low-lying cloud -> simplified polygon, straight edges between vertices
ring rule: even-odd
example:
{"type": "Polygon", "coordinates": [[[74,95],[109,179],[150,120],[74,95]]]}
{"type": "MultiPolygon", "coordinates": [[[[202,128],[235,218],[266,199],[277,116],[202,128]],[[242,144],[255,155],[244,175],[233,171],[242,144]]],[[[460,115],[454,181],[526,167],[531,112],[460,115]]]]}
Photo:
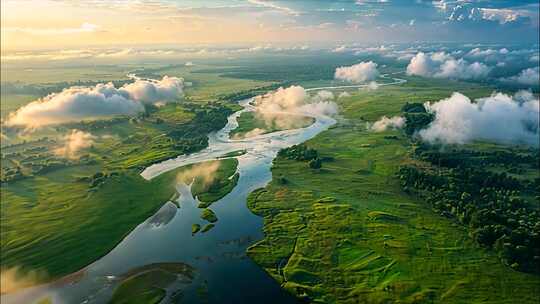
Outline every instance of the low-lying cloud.
{"type": "Polygon", "coordinates": [[[477,62],[470,63],[463,58],[457,59],[450,55],[444,52],[438,52],[430,54],[419,52],[411,60],[407,68],[407,74],[428,77],[458,79],[482,79],[486,78],[492,69],[492,68],[483,63],[477,62]]]}
{"type": "Polygon", "coordinates": [[[454,93],[451,97],[432,104],[426,103],[427,110],[435,114],[435,119],[427,128],[419,132],[419,136],[427,142],[449,144],[462,144],[477,140],[493,141],[502,143],[525,144],[539,146],[539,99],[530,92],[526,91],[521,91],[512,96],[501,93],[496,93],[489,97],[477,99],[474,103],[468,97],[460,93],[454,93]]]}
{"type": "Polygon", "coordinates": [[[405,124],[405,118],[404,118],[400,116],[395,116],[390,118],[386,116],[384,116],[374,123],[370,125],[368,123],[368,129],[375,132],[381,132],[385,131],[389,129],[401,129],[405,124]]]}
{"type": "Polygon", "coordinates": [[[254,101],[256,109],[255,114],[265,121],[266,125],[275,125],[281,128],[291,128],[302,124],[303,115],[335,115],[338,111],[337,106],[333,101],[335,98],[333,93],[329,91],[320,91],[313,95],[309,95],[307,91],[302,86],[293,86],[286,88],[282,88],[270,93],[256,97],[254,101]]]}
{"type": "Polygon", "coordinates": [[[73,129],[63,138],[64,142],[62,146],[54,150],[55,154],[61,157],[72,159],[78,159],[80,156],[80,150],[91,147],[94,143],[95,136],[90,133],[85,132],[80,130],[73,129]]]}
{"type": "Polygon", "coordinates": [[[502,82],[527,86],[540,86],[540,67],[536,67],[534,68],[528,68],[523,70],[517,75],[501,79],[502,82]]]}
{"type": "Polygon", "coordinates": [[[194,165],[189,169],[185,171],[178,173],[176,178],[177,182],[181,182],[189,185],[196,180],[201,182],[205,186],[209,185],[213,182],[216,177],[216,173],[220,166],[220,161],[212,161],[210,162],[206,162],[194,165]]]}
{"type": "Polygon", "coordinates": [[[335,70],[335,79],[351,82],[358,83],[362,83],[372,81],[376,79],[380,74],[377,68],[377,64],[371,61],[366,62],[361,62],[357,64],[351,66],[347,66],[339,67],[335,70]]]}
{"type": "Polygon", "coordinates": [[[338,98],[346,98],[351,97],[351,94],[345,91],[345,92],[340,93],[338,96],[338,98]]]}
{"type": "Polygon", "coordinates": [[[37,284],[47,277],[47,274],[43,271],[23,271],[18,267],[14,267],[10,268],[5,268],[0,271],[0,294],[5,294],[10,293],[23,288],[32,286],[37,284]]]}
{"type": "Polygon", "coordinates": [[[54,93],[26,105],[9,115],[5,123],[8,126],[22,126],[34,128],[46,125],[57,124],[82,120],[97,117],[116,115],[132,115],[144,111],[144,104],[156,104],[172,102],[183,96],[184,80],[181,78],[164,76],[162,80],[146,80],[138,79],[117,89],[112,83],[99,84],[94,87],[70,87],[58,93],[54,93]]]}

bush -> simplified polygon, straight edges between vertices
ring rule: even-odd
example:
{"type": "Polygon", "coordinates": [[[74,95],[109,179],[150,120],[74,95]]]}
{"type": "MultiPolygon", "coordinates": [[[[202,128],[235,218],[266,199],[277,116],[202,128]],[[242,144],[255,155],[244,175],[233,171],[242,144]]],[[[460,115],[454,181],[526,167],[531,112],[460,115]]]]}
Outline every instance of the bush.
{"type": "Polygon", "coordinates": [[[320,158],[314,158],[316,159],[312,159],[309,163],[309,167],[312,169],[320,169],[322,166],[322,162],[320,158]]]}

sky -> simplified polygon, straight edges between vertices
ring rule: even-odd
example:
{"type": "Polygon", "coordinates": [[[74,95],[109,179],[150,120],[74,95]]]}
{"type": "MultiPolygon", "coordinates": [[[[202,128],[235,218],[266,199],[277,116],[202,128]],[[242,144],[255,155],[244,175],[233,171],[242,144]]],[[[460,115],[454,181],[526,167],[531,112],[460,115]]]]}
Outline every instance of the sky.
{"type": "Polygon", "coordinates": [[[105,1],[97,0],[68,1],[64,0],[1,0],[1,43],[2,51],[57,49],[104,46],[108,47],[169,45],[173,46],[207,44],[213,45],[279,43],[285,44],[308,43],[331,44],[353,42],[361,43],[436,42],[512,43],[537,43],[539,38],[539,0],[441,0],[437,1],[415,0],[298,0],[284,1],[262,0],[152,0],[148,1],[118,0],[105,1]]]}

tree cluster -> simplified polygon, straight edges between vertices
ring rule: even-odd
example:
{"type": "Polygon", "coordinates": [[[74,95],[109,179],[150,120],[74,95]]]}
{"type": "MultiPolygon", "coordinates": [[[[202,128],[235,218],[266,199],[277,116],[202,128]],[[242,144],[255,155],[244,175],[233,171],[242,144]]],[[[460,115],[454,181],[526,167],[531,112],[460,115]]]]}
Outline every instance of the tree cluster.
{"type": "Polygon", "coordinates": [[[318,151],[312,148],[310,148],[303,144],[298,145],[294,145],[288,148],[284,148],[278,152],[278,156],[293,160],[300,161],[307,161],[310,168],[315,169],[320,169],[322,166],[322,160],[319,156],[318,151]]]}
{"type": "Polygon", "coordinates": [[[402,108],[403,116],[405,117],[406,123],[404,129],[405,133],[410,136],[417,132],[418,130],[422,129],[427,126],[433,121],[434,117],[432,113],[427,112],[423,104],[419,103],[406,103],[402,108]]]}
{"type": "MultiPolygon", "coordinates": [[[[524,200],[525,194],[535,194],[538,200],[539,191],[538,178],[532,182],[527,182],[503,172],[498,173],[489,171],[483,166],[473,166],[474,161],[464,161],[460,164],[452,162],[438,161],[435,156],[436,152],[431,149],[424,160],[430,161],[431,165],[423,167],[415,165],[402,166],[399,171],[399,176],[403,190],[420,195],[432,206],[434,210],[444,216],[457,219],[462,224],[470,227],[472,235],[478,244],[496,250],[504,261],[513,268],[520,271],[536,273],[540,274],[540,214],[530,201],[524,200]]],[[[456,157],[467,158],[455,151],[456,157]]],[[[480,163],[485,164],[490,161],[482,159],[480,163]]],[[[497,159],[497,156],[490,156],[486,159],[497,159]]]]}
{"type": "Polygon", "coordinates": [[[208,143],[208,138],[206,134],[219,130],[225,126],[227,122],[227,117],[233,112],[229,108],[223,107],[213,107],[209,109],[202,109],[197,111],[195,117],[190,122],[179,125],[173,130],[168,132],[167,136],[173,140],[175,149],[183,152],[184,153],[190,153],[197,151],[206,147],[208,143]]]}

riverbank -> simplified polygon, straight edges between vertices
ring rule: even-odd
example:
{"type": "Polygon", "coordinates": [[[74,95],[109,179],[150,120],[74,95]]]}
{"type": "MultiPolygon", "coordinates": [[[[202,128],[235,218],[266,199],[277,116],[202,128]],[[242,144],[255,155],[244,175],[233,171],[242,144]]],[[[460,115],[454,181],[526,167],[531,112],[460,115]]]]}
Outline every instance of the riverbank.
{"type": "MultiPolygon", "coordinates": [[[[22,265],[13,286],[15,288],[26,287],[54,280],[83,268],[108,253],[115,247],[140,223],[154,214],[168,201],[175,197],[177,180],[178,175],[186,175],[194,166],[186,166],[166,173],[150,181],[145,180],[138,174],[124,174],[110,177],[101,187],[99,192],[88,195],[85,190],[86,184],[80,186],[76,184],[68,189],[60,190],[61,184],[56,189],[66,198],[77,199],[78,208],[84,208],[87,212],[80,212],[74,216],[65,216],[65,213],[51,212],[39,215],[55,218],[62,216],[64,222],[82,221],[82,223],[72,224],[70,231],[64,231],[61,237],[56,237],[54,242],[44,240],[30,243],[26,247],[2,246],[3,265],[22,265]],[[36,269],[46,269],[32,280],[27,280],[26,272],[30,270],[36,273],[36,269]],[[101,208],[97,209],[87,204],[100,204],[101,208]],[[60,241],[66,239],[70,242],[60,241]],[[16,282],[25,283],[21,285],[16,282]]],[[[201,179],[203,172],[199,172],[192,176],[195,180],[195,193],[204,201],[209,204],[225,196],[236,186],[237,178],[231,178],[236,172],[238,163],[235,158],[209,161],[206,166],[215,168],[211,179],[201,179]]],[[[40,226],[27,226],[25,233],[29,235],[40,226]]],[[[2,199],[9,199],[10,203],[19,202],[4,192],[2,199]]],[[[26,191],[39,192],[44,189],[35,189],[28,183],[26,191]]],[[[66,172],[55,172],[55,174],[62,174],[66,172]]],[[[48,198],[43,197],[46,203],[48,198]]]]}

